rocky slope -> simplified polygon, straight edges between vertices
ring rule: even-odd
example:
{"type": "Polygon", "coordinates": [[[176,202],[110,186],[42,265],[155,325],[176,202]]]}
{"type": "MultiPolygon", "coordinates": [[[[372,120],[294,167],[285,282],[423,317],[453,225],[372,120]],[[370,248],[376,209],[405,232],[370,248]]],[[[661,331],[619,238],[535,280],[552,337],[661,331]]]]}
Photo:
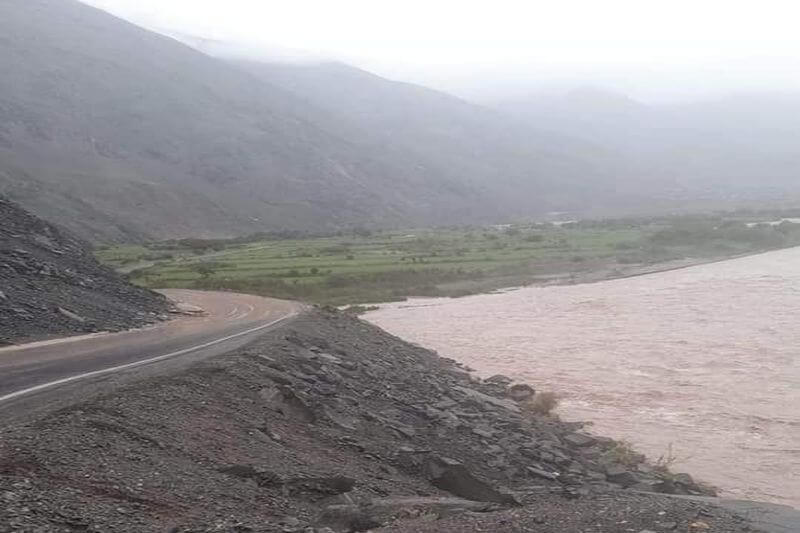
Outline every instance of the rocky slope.
{"type": "Polygon", "coordinates": [[[86,243],[63,230],[25,211],[14,203],[0,196],[0,344],[23,341],[53,335],[65,335],[103,330],[117,330],[141,326],[158,320],[168,309],[168,302],[163,296],[130,284],[111,270],[102,266],[95,260],[86,243]]]}
{"type": "Polygon", "coordinates": [[[694,494],[702,491],[689,476],[660,473],[633,455],[621,456],[616,442],[584,433],[579,426],[541,415],[523,414],[521,406],[532,391],[500,377],[482,383],[454,363],[340,312],[316,311],[270,333],[245,350],[167,375],[130,385],[110,395],[88,398],[82,403],[4,429],[0,441],[0,532],[22,531],[55,532],[87,531],[147,532],[291,532],[322,533],[371,530],[402,531],[535,531],[539,532],[752,531],[745,520],[708,504],[637,493],[631,488],[694,494]]]}

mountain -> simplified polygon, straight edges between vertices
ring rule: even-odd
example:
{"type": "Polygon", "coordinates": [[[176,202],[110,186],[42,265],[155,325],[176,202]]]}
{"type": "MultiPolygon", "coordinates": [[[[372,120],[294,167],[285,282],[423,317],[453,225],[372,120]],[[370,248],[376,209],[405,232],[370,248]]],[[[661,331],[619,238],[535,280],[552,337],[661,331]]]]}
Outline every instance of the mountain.
{"type": "Polygon", "coordinates": [[[357,225],[399,225],[491,221],[536,214],[549,210],[580,208],[608,195],[604,189],[613,173],[613,156],[589,144],[548,135],[489,110],[428,89],[389,81],[342,65],[327,65],[296,71],[297,78],[318,86],[292,86],[288,71],[215,59],[171,38],[148,31],[73,0],[0,0],[0,193],[94,241],[119,241],[186,236],[229,236],[267,229],[329,229],[357,225]]]}
{"type": "Polygon", "coordinates": [[[315,114],[312,125],[302,103],[279,90],[174,41],[126,23],[103,12],[70,0],[2,1],[0,5],[0,61],[4,74],[0,80],[0,163],[4,169],[3,189],[12,197],[90,237],[168,236],[240,233],[270,225],[321,224],[339,210],[343,217],[358,215],[374,193],[352,182],[364,177],[358,151],[350,143],[325,128],[324,117],[315,114]],[[82,223],[87,215],[108,225],[82,223]],[[23,172],[34,179],[19,179],[23,172]]]}
{"type": "Polygon", "coordinates": [[[778,201],[799,195],[800,141],[800,94],[784,93],[741,93],[691,103],[643,104],[619,94],[595,88],[587,87],[561,93],[537,93],[526,99],[502,102],[496,105],[498,110],[550,131],[595,143],[624,157],[641,176],[640,184],[654,191],[680,191],[688,199],[706,198],[719,200],[778,201]]]}
{"type": "MultiPolygon", "coordinates": [[[[620,162],[611,152],[598,148],[597,144],[547,132],[484,107],[472,104],[450,95],[413,84],[392,81],[348,65],[336,62],[298,63],[230,60],[263,80],[305,99],[314,106],[335,115],[371,142],[374,153],[393,154],[398,158],[407,158],[415,162],[419,176],[426,180],[438,175],[453,184],[467,183],[486,203],[483,208],[495,207],[492,217],[538,214],[548,210],[583,209],[602,197],[605,202],[614,202],[614,180],[619,179],[620,162]]],[[[470,216],[474,217],[482,212],[476,209],[470,216]]]]}
{"type": "Polygon", "coordinates": [[[50,336],[137,327],[157,321],[168,309],[168,300],[159,294],[132,285],[111,270],[98,264],[86,243],[67,232],[25,211],[17,205],[0,196],[0,307],[0,344],[50,336]]]}

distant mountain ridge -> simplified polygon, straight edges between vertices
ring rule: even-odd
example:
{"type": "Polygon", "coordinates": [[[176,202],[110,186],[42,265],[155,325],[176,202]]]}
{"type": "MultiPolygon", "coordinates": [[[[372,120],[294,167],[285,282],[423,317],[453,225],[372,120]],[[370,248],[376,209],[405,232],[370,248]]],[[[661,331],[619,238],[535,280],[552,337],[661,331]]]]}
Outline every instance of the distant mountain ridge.
{"type": "Polygon", "coordinates": [[[740,93],[692,103],[656,104],[646,105],[612,92],[594,88],[584,88],[580,90],[546,94],[537,93],[526,99],[498,103],[497,109],[548,130],[598,144],[621,155],[637,168],[642,180],[655,192],[671,188],[681,188],[688,197],[735,198],[757,201],[786,195],[796,199],[800,188],[800,93],[740,93]]]}
{"type": "Polygon", "coordinates": [[[334,68],[342,68],[333,85],[319,85],[319,91],[331,95],[329,100],[292,87],[276,69],[231,63],[207,56],[166,36],[155,34],[73,0],[1,0],[0,11],[0,190],[39,214],[63,224],[87,238],[101,241],[188,236],[226,236],[267,229],[328,229],[359,225],[397,225],[484,222],[538,214],[548,210],[579,208],[594,200],[611,172],[603,150],[540,133],[527,126],[510,124],[502,115],[429,89],[392,82],[343,66],[321,68],[322,84],[334,68]]]}
{"type": "Polygon", "coordinates": [[[456,97],[417,85],[389,80],[339,62],[298,63],[245,61],[230,59],[234,63],[264,80],[306,100],[312,105],[337,116],[374,143],[376,152],[393,150],[454,183],[468,183],[486,199],[496,202],[502,207],[494,217],[506,214],[540,214],[546,210],[581,209],[600,198],[613,203],[614,197],[607,189],[611,181],[619,179],[620,161],[595,143],[544,131],[491,109],[469,103],[456,97]]]}

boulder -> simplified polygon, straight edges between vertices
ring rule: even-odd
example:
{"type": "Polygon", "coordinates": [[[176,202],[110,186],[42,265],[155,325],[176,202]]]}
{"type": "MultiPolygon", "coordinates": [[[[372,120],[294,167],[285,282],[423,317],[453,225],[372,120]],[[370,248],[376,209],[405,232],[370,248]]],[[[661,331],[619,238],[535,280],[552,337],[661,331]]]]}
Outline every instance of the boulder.
{"type": "Polygon", "coordinates": [[[284,372],[270,368],[262,369],[262,372],[266,377],[275,382],[282,385],[290,385],[294,384],[295,380],[292,376],[284,372]]]}
{"type": "Polygon", "coordinates": [[[508,397],[517,402],[521,402],[529,399],[533,397],[536,391],[529,385],[525,384],[516,384],[507,389],[507,393],[508,397]]]}
{"type": "Polygon", "coordinates": [[[218,469],[219,472],[235,477],[245,479],[252,479],[257,485],[262,487],[269,486],[276,486],[284,484],[279,476],[273,472],[258,468],[251,465],[237,464],[224,467],[218,469]]]}
{"type": "Polygon", "coordinates": [[[356,371],[359,367],[358,363],[353,361],[345,360],[344,360],[339,363],[339,367],[340,366],[346,370],[352,371],[356,371]]]}
{"type": "Polygon", "coordinates": [[[504,504],[517,504],[516,500],[512,495],[503,493],[476,477],[461,462],[445,457],[433,456],[428,459],[426,467],[428,478],[433,485],[452,494],[472,501],[489,502],[504,504]]]}
{"type": "Polygon", "coordinates": [[[644,479],[639,481],[635,484],[627,488],[635,491],[657,493],[673,493],[675,488],[670,485],[672,484],[656,479],[644,479]]]}
{"type": "Polygon", "coordinates": [[[286,488],[288,493],[296,493],[300,492],[324,494],[329,495],[337,495],[346,493],[352,491],[356,484],[356,480],[347,476],[337,475],[330,476],[302,477],[286,480],[283,484],[286,488]]]}
{"type": "Polygon", "coordinates": [[[625,487],[625,488],[633,486],[637,484],[639,480],[634,473],[629,471],[620,465],[613,465],[606,468],[606,479],[610,482],[625,487]]]}
{"type": "Polygon", "coordinates": [[[513,381],[512,379],[506,376],[501,374],[497,374],[490,377],[483,381],[488,384],[502,385],[506,386],[510,385],[513,381]]]}
{"type": "Polygon", "coordinates": [[[84,323],[86,319],[66,309],[59,307],[58,312],[63,316],[75,322],[84,323]]]}
{"type": "Polygon", "coordinates": [[[294,389],[288,386],[282,386],[278,387],[265,387],[260,392],[260,396],[265,399],[271,409],[282,414],[288,418],[294,418],[302,421],[306,423],[315,423],[317,420],[317,415],[308,402],[301,397],[294,389]]]}
{"type": "Polygon", "coordinates": [[[332,354],[321,352],[317,354],[319,358],[329,363],[337,364],[338,365],[342,365],[342,359],[332,354]]]}
{"type": "Polygon", "coordinates": [[[206,311],[202,308],[185,302],[176,302],[174,308],[170,311],[176,314],[181,314],[189,316],[202,316],[206,315],[206,311]]]}
{"type": "Polygon", "coordinates": [[[557,472],[552,472],[539,467],[529,466],[525,469],[533,476],[554,481],[558,480],[560,474],[557,472]]]}
{"type": "Polygon", "coordinates": [[[388,498],[374,499],[359,503],[343,503],[327,505],[322,511],[316,521],[318,527],[330,528],[334,531],[341,532],[364,531],[386,525],[395,519],[416,517],[421,515],[439,519],[465,512],[488,512],[496,509],[495,505],[463,499],[448,497],[396,497],[388,498]]]}
{"type": "Polygon", "coordinates": [[[513,401],[496,398],[467,387],[457,386],[453,388],[465,395],[467,399],[471,400],[485,408],[497,408],[507,410],[519,415],[521,409],[513,401]]]}
{"type": "Polygon", "coordinates": [[[446,398],[434,404],[433,407],[440,410],[447,410],[452,408],[458,405],[458,403],[450,398],[446,398]]]}
{"type": "Polygon", "coordinates": [[[573,447],[580,448],[591,447],[596,443],[596,439],[588,435],[580,433],[571,433],[562,438],[564,442],[573,447]]]}
{"type": "Polygon", "coordinates": [[[472,431],[474,434],[487,439],[492,439],[496,433],[492,429],[486,426],[473,427],[472,431]]]}

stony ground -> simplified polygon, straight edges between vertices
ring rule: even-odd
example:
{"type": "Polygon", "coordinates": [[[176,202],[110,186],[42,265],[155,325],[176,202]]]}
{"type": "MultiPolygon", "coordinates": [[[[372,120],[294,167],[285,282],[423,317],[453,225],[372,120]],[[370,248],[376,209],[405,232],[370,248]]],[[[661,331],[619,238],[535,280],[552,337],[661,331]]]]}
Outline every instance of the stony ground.
{"type": "Polygon", "coordinates": [[[61,229],[34,216],[0,196],[0,345],[57,335],[65,335],[103,330],[118,330],[141,326],[163,318],[169,307],[165,298],[155,293],[132,285],[108,268],[99,265],[88,249],[88,245],[61,229]]]}
{"type": "Polygon", "coordinates": [[[690,494],[703,491],[689,476],[661,472],[629,453],[621,455],[618,443],[583,433],[579,425],[528,412],[531,390],[500,377],[479,383],[456,364],[342,313],[319,310],[267,335],[247,349],[174,374],[148,380],[5,429],[0,436],[0,532],[308,532],[321,533],[376,530],[398,532],[523,532],[751,532],[743,519],[705,504],[634,492],[643,489],[690,494]]]}
{"type": "Polygon", "coordinates": [[[493,513],[464,513],[434,521],[424,517],[396,523],[378,530],[382,532],[403,533],[436,533],[445,531],[462,533],[493,532],[522,533],[560,533],[571,532],[592,533],[631,532],[635,533],[684,532],[695,533],[749,531],[746,521],[707,504],[685,501],[676,501],[650,495],[617,492],[603,495],[593,495],[573,500],[560,499],[553,496],[532,501],[520,508],[493,513]]]}

